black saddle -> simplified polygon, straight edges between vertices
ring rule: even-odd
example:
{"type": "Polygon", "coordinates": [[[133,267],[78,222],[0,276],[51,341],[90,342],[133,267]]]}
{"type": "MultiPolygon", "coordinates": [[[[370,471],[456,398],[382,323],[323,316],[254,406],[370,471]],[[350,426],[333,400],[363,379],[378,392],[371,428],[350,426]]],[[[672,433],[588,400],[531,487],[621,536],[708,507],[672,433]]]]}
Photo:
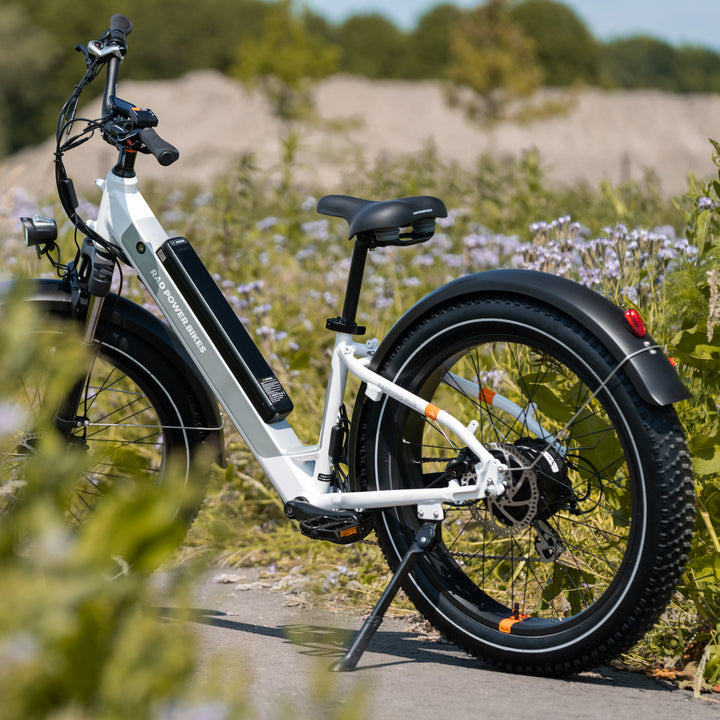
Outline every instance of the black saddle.
{"type": "Polygon", "coordinates": [[[436,218],[448,216],[444,202],[432,196],[416,196],[384,201],[374,201],[341,195],[329,195],[320,199],[316,209],[321,214],[344,218],[349,224],[349,238],[359,235],[374,236],[374,244],[380,245],[395,244],[408,244],[429,239],[434,232],[436,218]],[[410,232],[400,235],[399,229],[411,227],[410,232]],[[410,238],[409,242],[401,242],[399,237],[410,238]]]}

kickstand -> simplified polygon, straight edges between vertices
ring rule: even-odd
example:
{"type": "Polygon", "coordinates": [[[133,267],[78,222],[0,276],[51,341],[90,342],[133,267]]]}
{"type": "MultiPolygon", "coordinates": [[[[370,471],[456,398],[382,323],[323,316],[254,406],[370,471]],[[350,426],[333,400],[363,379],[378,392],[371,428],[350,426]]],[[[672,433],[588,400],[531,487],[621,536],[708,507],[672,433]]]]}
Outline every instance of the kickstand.
{"type": "Polygon", "coordinates": [[[357,664],[383,620],[385,614],[405,578],[413,567],[419,555],[432,548],[435,542],[436,521],[425,523],[418,531],[414,541],[407,551],[381,597],[366,620],[343,657],[332,665],[330,669],[336,672],[353,671],[357,664]]]}

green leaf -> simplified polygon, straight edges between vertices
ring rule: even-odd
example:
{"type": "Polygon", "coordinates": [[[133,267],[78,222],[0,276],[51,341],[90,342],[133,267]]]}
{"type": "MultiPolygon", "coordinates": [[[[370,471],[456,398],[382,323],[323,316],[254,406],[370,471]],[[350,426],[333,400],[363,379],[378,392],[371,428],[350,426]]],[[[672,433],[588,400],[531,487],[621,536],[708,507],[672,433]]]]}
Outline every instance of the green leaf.
{"type": "Polygon", "coordinates": [[[698,249],[699,254],[702,258],[705,243],[711,218],[711,210],[703,210],[699,215],[697,221],[695,243],[698,249]]]}
{"type": "Polygon", "coordinates": [[[562,592],[570,605],[573,614],[580,612],[594,598],[593,587],[596,579],[594,574],[559,563],[555,563],[552,577],[548,581],[543,589],[542,596],[543,609],[547,608],[562,592]]]}
{"type": "Polygon", "coordinates": [[[694,575],[694,581],[696,585],[701,586],[706,584],[710,584],[716,586],[720,578],[720,553],[715,551],[701,555],[693,559],[689,566],[694,575]]]}
{"type": "Polygon", "coordinates": [[[713,356],[720,355],[720,346],[705,344],[697,344],[690,356],[700,359],[713,359],[713,356]]]}
{"type": "Polygon", "coordinates": [[[690,439],[689,444],[690,453],[693,460],[693,469],[696,474],[701,476],[712,475],[720,472],[720,436],[716,435],[712,437],[695,436],[690,439]]]}

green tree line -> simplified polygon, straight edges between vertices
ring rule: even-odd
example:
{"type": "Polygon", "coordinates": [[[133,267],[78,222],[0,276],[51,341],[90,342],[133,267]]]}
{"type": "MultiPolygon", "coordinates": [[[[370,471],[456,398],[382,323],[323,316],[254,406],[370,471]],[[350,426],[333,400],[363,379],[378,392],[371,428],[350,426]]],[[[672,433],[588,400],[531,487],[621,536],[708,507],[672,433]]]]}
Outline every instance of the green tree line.
{"type": "MultiPolygon", "coordinates": [[[[279,75],[286,85],[299,85],[301,75],[315,78],[340,72],[375,78],[420,79],[445,79],[469,86],[487,98],[499,87],[524,92],[540,85],[565,87],[583,83],[608,88],[656,88],[677,92],[720,92],[720,54],[698,47],[675,47],[651,37],[633,37],[605,43],[598,41],[571,8],[553,0],[489,0],[467,11],[447,2],[428,10],[411,30],[404,31],[380,14],[357,14],[338,24],[287,0],[203,0],[95,0],[91,7],[76,0],[0,0],[0,157],[45,138],[52,130],[57,109],[82,73],[82,60],[71,48],[98,36],[114,12],[123,12],[136,23],[122,77],[139,79],[176,77],[192,69],[209,68],[244,77],[254,74],[279,75]]],[[[274,90],[279,104],[285,102],[283,84],[274,90]]]]}

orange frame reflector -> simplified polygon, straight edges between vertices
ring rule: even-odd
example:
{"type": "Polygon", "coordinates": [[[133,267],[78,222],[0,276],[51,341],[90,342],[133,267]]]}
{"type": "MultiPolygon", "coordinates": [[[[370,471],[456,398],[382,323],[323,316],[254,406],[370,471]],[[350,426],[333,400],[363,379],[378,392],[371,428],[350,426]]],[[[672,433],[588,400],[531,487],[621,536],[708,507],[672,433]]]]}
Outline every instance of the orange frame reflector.
{"type": "Polygon", "coordinates": [[[496,394],[497,393],[484,387],[480,388],[479,396],[478,396],[481,401],[483,401],[489,405],[493,405],[493,400],[496,394]]]}
{"type": "Polygon", "coordinates": [[[437,420],[438,414],[441,409],[434,405],[429,403],[426,407],[424,412],[425,416],[433,420],[437,420]]]}

